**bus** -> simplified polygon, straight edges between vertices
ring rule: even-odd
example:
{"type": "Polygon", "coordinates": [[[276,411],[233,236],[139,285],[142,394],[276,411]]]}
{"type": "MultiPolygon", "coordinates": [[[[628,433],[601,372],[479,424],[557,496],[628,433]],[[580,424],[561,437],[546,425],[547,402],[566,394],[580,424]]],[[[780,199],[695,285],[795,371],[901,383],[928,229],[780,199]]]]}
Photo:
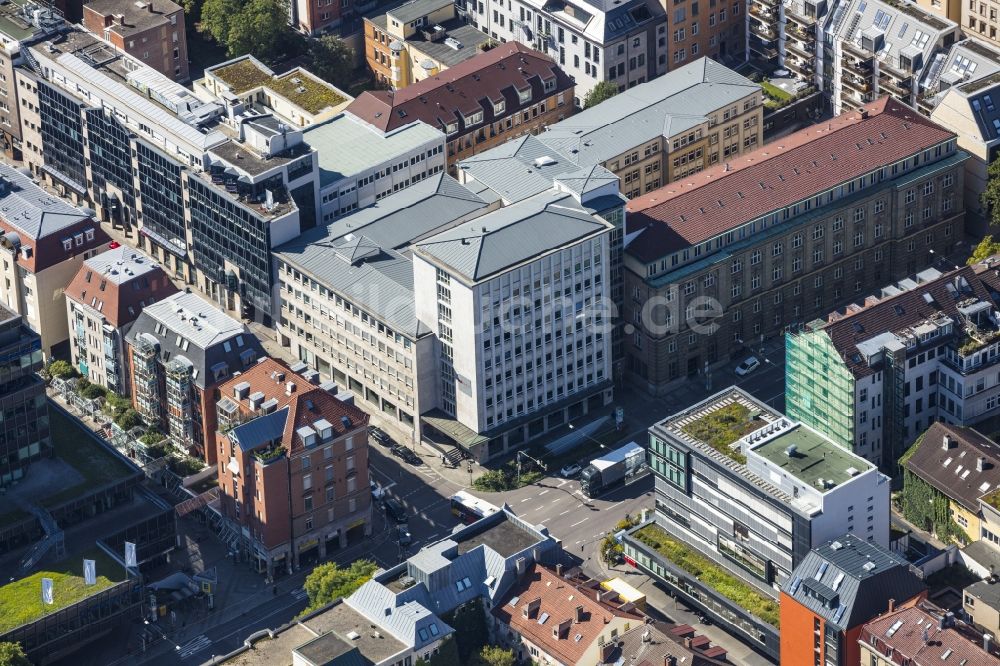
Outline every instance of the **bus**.
{"type": "Polygon", "coordinates": [[[470,524],[484,517],[497,513],[501,509],[493,505],[464,491],[459,491],[450,498],[451,510],[463,523],[470,524]]]}

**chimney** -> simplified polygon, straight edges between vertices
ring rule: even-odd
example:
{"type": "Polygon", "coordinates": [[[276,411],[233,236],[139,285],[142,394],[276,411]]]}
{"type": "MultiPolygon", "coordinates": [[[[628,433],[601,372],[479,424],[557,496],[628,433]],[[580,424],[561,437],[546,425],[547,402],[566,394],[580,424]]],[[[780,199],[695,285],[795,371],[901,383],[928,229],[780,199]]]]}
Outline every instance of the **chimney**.
{"type": "Polygon", "coordinates": [[[560,562],[559,564],[556,564],[556,575],[560,577],[562,577],[563,571],[563,566],[560,562]]]}
{"type": "Polygon", "coordinates": [[[666,654],[664,660],[664,666],[677,666],[677,659],[674,655],[666,654]]]}
{"type": "Polygon", "coordinates": [[[977,472],[983,472],[986,464],[986,460],[985,456],[979,456],[977,460],[977,467],[976,465],[977,472]]]}
{"type": "Polygon", "coordinates": [[[104,27],[109,27],[113,24],[114,20],[114,19],[113,15],[106,15],[103,17],[104,21],[104,27]]]}
{"type": "Polygon", "coordinates": [[[540,607],[540,597],[537,597],[527,602],[526,602],[522,608],[522,616],[525,618],[531,618],[538,614],[540,607]]]}
{"type": "Polygon", "coordinates": [[[571,619],[566,619],[559,623],[557,626],[553,627],[553,638],[560,640],[564,638],[568,638],[570,628],[573,623],[571,619]]]}
{"type": "Polygon", "coordinates": [[[685,648],[689,649],[689,651],[692,647],[692,638],[689,636],[685,637],[684,637],[682,642],[685,648]]]}
{"type": "Polygon", "coordinates": [[[893,613],[895,609],[895,605],[896,601],[893,597],[888,600],[888,608],[887,612],[889,613],[893,613]]]}
{"type": "Polygon", "coordinates": [[[286,383],[286,395],[290,396],[291,394],[295,392],[296,388],[296,384],[290,381],[286,383]]]}
{"type": "Polygon", "coordinates": [[[584,618],[584,608],[581,604],[575,607],[574,614],[574,623],[579,623],[583,622],[584,618]]]}
{"type": "Polygon", "coordinates": [[[983,638],[983,650],[988,653],[992,654],[992,646],[993,636],[988,633],[984,633],[983,638]]]}
{"type": "Polygon", "coordinates": [[[148,0],[150,1],[146,3],[146,8],[149,13],[154,13],[153,5],[152,0],[148,0]]]}
{"type": "Polygon", "coordinates": [[[119,14],[118,17],[119,25],[124,26],[125,26],[125,18],[124,14],[119,14]]]}
{"type": "Polygon", "coordinates": [[[516,563],[515,563],[517,575],[522,576],[526,573],[526,559],[523,557],[517,559],[516,563]]]}
{"type": "Polygon", "coordinates": [[[613,641],[604,643],[601,647],[601,663],[606,664],[612,663],[612,658],[614,651],[617,647],[617,643],[613,641]]]}
{"type": "Polygon", "coordinates": [[[949,435],[945,434],[942,439],[942,450],[946,451],[950,449],[951,445],[951,439],[949,435]]]}

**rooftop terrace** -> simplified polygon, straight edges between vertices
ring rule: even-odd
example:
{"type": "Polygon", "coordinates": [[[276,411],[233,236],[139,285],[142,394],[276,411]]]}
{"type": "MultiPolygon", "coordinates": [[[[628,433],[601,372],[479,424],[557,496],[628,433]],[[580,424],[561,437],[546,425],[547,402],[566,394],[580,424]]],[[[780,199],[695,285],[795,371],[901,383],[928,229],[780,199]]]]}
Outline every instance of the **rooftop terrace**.
{"type": "Polygon", "coordinates": [[[848,481],[861,472],[871,469],[871,464],[846,450],[820,434],[804,426],[797,424],[751,449],[753,452],[807,484],[812,485],[819,479],[826,481],[829,487],[834,487],[848,481]]]}
{"type": "Polygon", "coordinates": [[[293,70],[281,75],[276,75],[262,68],[249,58],[244,58],[230,64],[208,71],[228,85],[233,94],[240,95],[255,88],[264,86],[310,113],[315,114],[326,108],[335,106],[349,101],[332,86],[321,80],[298,69],[293,70]]]}
{"type": "Polygon", "coordinates": [[[733,444],[743,437],[765,426],[768,422],[760,417],[759,411],[741,402],[732,401],[714,405],[700,413],[680,426],[682,432],[740,463],[746,463],[746,456],[733,444]]]}

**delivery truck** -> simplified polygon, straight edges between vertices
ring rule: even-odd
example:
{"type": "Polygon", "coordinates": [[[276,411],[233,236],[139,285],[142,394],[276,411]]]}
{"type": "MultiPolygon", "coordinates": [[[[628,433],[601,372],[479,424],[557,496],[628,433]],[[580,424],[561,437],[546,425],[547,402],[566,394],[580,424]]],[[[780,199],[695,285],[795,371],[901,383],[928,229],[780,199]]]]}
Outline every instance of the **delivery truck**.
{"type": "Polygon", "coordinates": [[[646,453],[644,448],[634,441],[624,446],[592,460],[583,470],[580,477],[581,489],[588,498],[595,498],[617,485],[624,483],[644,468],[646,460],[646,453]]]}

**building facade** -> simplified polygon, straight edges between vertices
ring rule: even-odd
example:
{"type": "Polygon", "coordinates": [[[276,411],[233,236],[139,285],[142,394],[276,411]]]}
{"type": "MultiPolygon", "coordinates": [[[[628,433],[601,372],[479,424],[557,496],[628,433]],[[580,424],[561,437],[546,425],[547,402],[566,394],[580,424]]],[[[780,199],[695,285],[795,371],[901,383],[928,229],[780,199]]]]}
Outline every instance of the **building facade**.
{"type": "Polygon", "coordinates": [[[893,666],[900,663],[905,663],[915,666],[937,666],[942,663],[973,664],[984,666],[997,666],[1000,662],[992,634],[985,634],[953,615],[955,614],[924,601],[917,605],[889,612],[865,624],[858,639],[860,663],[875,666],[893,666]]]}
{"type": "Polygon", "coordinates": [[[627,366],[635,381],[654,394],[667,390],[677,379],[711,371],[712,365],[729,355],[746,354],[746,349],[798,322],[809,321],[877,284],[909,274],[952,249],[963,232],[964,204],[962,184],[966,154],[957,148],[955,137],[891,98],[884,98],[859,113],[845,114],[630,201],[626,221],[624,320],[635,328],[625,346],[627,366]]]}
{"type": "Polygon", "coordinates": [[[1000,11],[1000,4],[995,0],[982,1],[961,3],[960,9],[961,13],[961,26],[969,36],[981,40],[994,46],[1000,47],[1000,36],[998,32],[1000,25],[998,18],[1000,11]]]}
{"type": "Polygon", "coordinates": [[[37,374],[43,364],[40,337],[25,325],[22,317],[0,305],[0,360],[0,407],[4,414],[0,452],[0,488],[23,479],[30,462],[51,454],[51,445],[45,384],[37,374]]]}
{"type": "Polygon", "coordinates": [[[768,621],[755,603],[742,610],[711,587],[698,594],[698,580],[667,564],[654,543],[671,542],[697,551],[732,579],[755,593],[764,603],[774,603],[779,591],[812,548],[845,532],[886,547],[889,539],[889,479],[871,465],[805,425],[794,422],[733,387],[653,426],[650,430],[649,460],[656,477],[655,510],[652,521],[630,531],[624,540],[625,554],[686,598],[693,596],[704,610],[733,633],[768,654],[776,655],[779,649],[776,619],[768,621]],[[660,535],[651,540],[650,531],[660,535]],[[674,568],[671,576],[663,570],[674,568]]]}
{"type": "Polygon", "coordinates": [[[133,405],[147,423],[166,433],[172,445],[213,465],[217,463],[215,389],[235,373],[245,371],[254,366],[264,353],[257,339],[241,324],[193,293],[180,292],[144,307],[126,336],[129,374],[128,379],[133,405]]]}
{"type": "Polygon", "coordinates": [[[125,349],[125,338],[132,324],[139,316],[143,308],[177,292],[177,288],[159,265],[146,256],[134,249],[119,245],[85,261],[66,289],[66,312],[70,334],[70,361],[83,377],[120,395],[131,395],[125,349]]]}
{"type": "Polygon", "coordinates": [[[499,46],[448,69],[435,76],[395,92],[365,91],[347,108],[348,112],[386,133],[419,120],[444,132],[447,138],[447,158],[449,167],[453,167],[458,161],[524,134],[536,134],[546,126],[572,114],[573,81],[548,57],[515,43],[499,46]]]}
{"type": "Polygon", "coordinates": [[[932,269],[883,290],[881,296],[871,296],[861,305],[849,306],[843,316],[838,313],[828,321],[818,320],[786,334],[786,407],[790,417],[800,419],[896,476],[898,459],[921,433],[940,420],[959,426],[972,425],[997,413],[1000,388],[996,380],[996,332],[998,325],[993,314],[996,277],[987,263],[941,273],[932,269]]]}
{"type": "Polygon", "coordinates": [[[216,434],[221,510],[239,536],[235,545],[271,578],[277,566],[297,571],[306,553],[324,560],[331,550],[346,547],[350,536],[371,534],[371,495],[368,470],[368,415],[343,402],[273,359],[267,359],[218,386],[218,429],[216,434]]]}
{"type": "Polygon", "coordinates": [[[184,12],[182,7],[169,0],[144,0],[132,3],[124,3],[113,0],[92,0],[83,6],[83,25],[87,30],[167,77],[177,81],[188,81],[189,71],[184,12]]]}

